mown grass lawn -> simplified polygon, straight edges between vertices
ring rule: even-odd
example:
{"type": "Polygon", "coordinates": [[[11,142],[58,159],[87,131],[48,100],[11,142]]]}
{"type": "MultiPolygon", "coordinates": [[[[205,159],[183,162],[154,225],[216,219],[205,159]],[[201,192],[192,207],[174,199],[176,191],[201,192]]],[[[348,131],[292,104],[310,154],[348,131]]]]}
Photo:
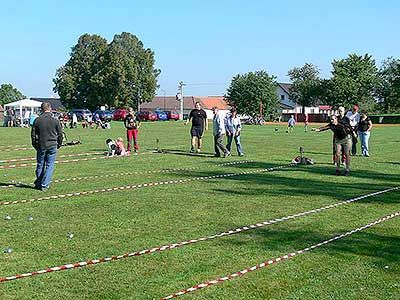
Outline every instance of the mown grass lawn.
{"type": "MultiPolygon", "coordinates": [[[[143,123],[139,136],[141,155],[114,159],[102,159],[57,165],[53,179],[132,172],[137,174],[54,183],[49,191],[43,193],[26,187],[0,188],[0,201],[7,201],[136,184],[255,170],[288,164],[297,154],[300,146],[305,147],[306,155],[317,162],[312,166],[290,167],[277,171],[195,181],[173,185],[156,186],[5,206],[0,206],[0,249],[13,248],[13,253],[0,253],[0,277],[35,271],[59,265],[106,257],[206,236],[320,207],[373,192],[400,185],[400,127],[374,127],[371,138],[371,158],[353,157],[350,177],[333,176],[331,133],[304,132],[298,125],[293,134],[286,134],[283,126],[248,126],[243,129],[242,142],[246,156],[242,159],[232,150],[233,156],[226,159],[214,158],[211,131],[206,133],[202,155],[189,156],[189,128],[178,122],[143,123]],[[195,167],[191,170],[160,173],[139,173],[143,171],[195,167]],[[166,154],[150,153],[156,146],[157,137],[166,154]],[[245,159],[252,162],[233,165],[216,166],[220,164],[245,159]],[[69,231],[75,235],[72,239],[66,238],[69,231]],[[3,220],[8,214],[13,220],[3,220]],[[31,215],[34,221],[26,221],[31,215]]],[[[400,210],[400,190],[360,200],[354,203],[245,232],[151,254],[0,283],[0,299],[156,299],[203,282],[228,275],[259,263],[315,244],[400,210]]],[[[223,283],[184,295],[181,299],[400,299],[400,218],[395,218],[312,251],[223,283]]],[[[106,138],[126,137],[121,123],[113,122],[111,130],[66,129],[69,139],[82,139],[83,145],[61,148],[59,155],[104,150],[106,138]]],[[[30,144],[30,130],[21,128],[0,128],[0,146],[30,144]]],[[[30,183],[34,178],[34,166],[0,170],[0,185],[16,182],[30,183]]],[[[34,150],[6,152],[0,147],[0,160],[35,156],[34,150]]]]}

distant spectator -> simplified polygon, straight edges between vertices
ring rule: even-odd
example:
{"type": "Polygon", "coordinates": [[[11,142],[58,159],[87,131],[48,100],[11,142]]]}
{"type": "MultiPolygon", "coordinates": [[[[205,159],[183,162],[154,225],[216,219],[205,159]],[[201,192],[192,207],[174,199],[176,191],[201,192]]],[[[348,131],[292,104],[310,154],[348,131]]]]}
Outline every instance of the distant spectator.
{"type": "Polygon", "coordinates": [[[121,154],[119,155],[126,155],[126,152],[123,140],[120,136],[119,138],[116,139],[116,145],[117,145],[119,149],[121,154]]]}
{"type": "Polygon", "coordinates": [[[26,111],[25,109],[24,118],[24,122],[23,122],[26,127],[29,127],[29,123],[31,112],[27,109],[26,111]]]}
{"type": "Polygon", "coordinates": [[[307,132],[308,130],[309,119],[309,115],[306,113],[305,112],[304,119],[304,131],[307,132]]]}
{"type": "Polygon", "coordinates": [[[77,121],[78,123],[77,116],[74,112],[72,115],[72,117],[70,125],[71,130],[72,128],[76,128],[77,126],[77,121]]]}
{"type": "Polygon", "coordinates": [[[133,144],[135,153],[139,152],[138,141],[138,130],[140,127],[140,120],[132,108],[129,108],[126,116],[124,120],[124,124],[126,129],[127,129],[127,137],[128,145],[127,150],[129,153],[132,149],[132,142],[133,140],[133,144]]]}
{"type": "Polygon", "coordinates": [[[100,126],[100,128],[104,128],[103,125],[102,121],[98,113],[96,113],[94,117],[94,121],[96,125],[96,129],[98,129],[100,126]]]}
{"type": "Polygon", "coordinates": [[[361,155],[367,157],[369,157],[369,144],[370,132],[373,126],[372,123],[371,119],[367,116],[366,110],[362,110],[360,120],[358,126],[358,132],[360,137],[361,143],[361,155]]]}
{"type": "Polygon", "coordinates": [[[9,110],[5,110],[4,112],[3,127],[7,127],[8,125],[8,113],[7,111],[9,110]]]}
{"type": "Polygon", "coordinates": [[[202,144],[202,139],[204,131],[204,130],[208,131],[208,126],[207,115],[205,111],[201,108],[201,106],[200,102],[196,102],[195,107],[190,113],[187,120],[184,124],[186,125],[191,121],[192,121],[192,125],[190,133],[191,133],[191,146],[190,153],[194,153],[195,152],[196,140],[197,138],[197,152],[199,153],[201,152],[202,144]]]}
{"type": "Polygon", "coordinates": [[[295,127],[296,122],[293,115],[292,114],[288,121],[287,132],[288,133],[292,133],[293,131],[294,125],[295,127]]]}
{"type": "MultiPolygon", "coordinates": [[[[350,124],[355,132],[357,132],[357,128],[356,128],[360,120],[360,114],[358,113],[359,107],[356,105],[354,105],[352,109],[353,110],[348,111],[346,115],[347,118],[349,118],[350,124]]],[[[357,151],[357,137],[355,134],[352,138],[352,144],[351,155],[356,155],[357,151]]]]}
{"type": "Polygon", "coordinates": [[[217,108],[216,106],[212,108],[214,114],[213,123],[214,146],[215,148],[215,157],[220,157],[221,155],[221,150],[223,153],[225,158],[231,155],[230,154],[230,153],[223,143],[223,140],[226,132],[225,125],[225,121],[224,119],[219,112],[218,106],[217,108]]]}
{"type": "Polygon", "coordinates": [[[15,125],[15,118],[16,120],[15,111],[12,109],[10,107],[7,111],[8,119],[8,127],[14,127],[15,125]]]}
{"type": "Polygon", "coordinates": [[[29,125],[32,127],[36,118],[38,117],[37,114],[33,113],[30,115],[29,121],[29,125]]]}
{"type": "Polygon", "coordinates": [[[232,108],[231,110],[231,114],[226,118],[226,125],[225,123],[227,138],[228,139],[226,147],[229,152],[231,152],[231,148],[232,142],[234,139],[236,145],[238,154],[240,156],[244,156],[240,140],[240,135],[242,127],[240,118],[237,116],[237,112],[236,108],[232,108]]]}

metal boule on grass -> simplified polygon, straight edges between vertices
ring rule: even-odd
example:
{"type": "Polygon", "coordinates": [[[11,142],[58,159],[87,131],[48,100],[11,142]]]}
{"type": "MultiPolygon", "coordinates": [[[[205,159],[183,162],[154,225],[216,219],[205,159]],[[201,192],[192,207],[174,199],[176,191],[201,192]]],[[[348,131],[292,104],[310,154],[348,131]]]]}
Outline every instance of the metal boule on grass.
{"type": "Polygon", "coordinates": [[[12,219],[12,217],[8,215],[5,217],[5,221],[6,220],[8,221],[12,219]]]}
{"type": "Polygon", "coordinates": [[[10,248],[5,249],[5,251],[3,252],[8,253],[12,253],[13,251],[13,249],[9,247],[10,248]]]}
{"type": "Polygon", "coordinates": [[[71,239],[75,236],[74,235],[73,233],[67,233],[67,237],[71,239]]]}
{"type": "Polygon", "coordinates": [[[33,217],[32,216],[28,216],[27,219],[29,221],[33,221],[33,217]]]}

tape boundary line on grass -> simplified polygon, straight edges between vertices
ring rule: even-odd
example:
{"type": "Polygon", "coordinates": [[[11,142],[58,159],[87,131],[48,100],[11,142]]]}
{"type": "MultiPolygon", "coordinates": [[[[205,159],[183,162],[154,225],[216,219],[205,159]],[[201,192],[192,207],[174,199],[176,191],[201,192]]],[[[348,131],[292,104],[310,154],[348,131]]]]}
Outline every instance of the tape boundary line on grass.
{"type": "MultiPolygon", "coordinates": [[[[100,157],[95,157],[83,158],[64,160],[59,160],[55,161],[56,164],[60,164],[67,163],[85,161],[90,161],[102,159],[115,159],[124,157],[128,157],[126,156],[113,156],[115,157],[107,156],[102,156],[100,157]]],[[[0,169],[5,169],[16,168],[25,167],[36,166],[36,163],[21,163],[23,164],[4,165],[0,166],[0,169]]]]}
{"type": "MultiPolygon", "coordinates": [[[[100,152],[96,151],[98,152],[88,152],[72,154],[63,154],[57,155],[57,158],[74,157],[86,156],[93,155],[98,155],[106,153],[104,151],[100,152]]],[[[0,163],[21,162],[19,161],[34,161],[38,158],[34,157],[29,157],[31,158],[20,158],[10,159],[0,160],[0,163]]]]}
{"type": "MultiPolygon", "coordinates": [[[[109,174],[99,175],[95,175],[76,177],[57,179],[54,180],[50,183],[57,183],[73,181],[78,181],[90,179],[104,178],[131,175],[151,174],[158,173],[165,173],[185,171],[200,169],[203,167],[201,166],[197,167],[179,168],[166,169],[156,170],[149,170],[130,172],[126,172],[109,174]]],[[[235,165],[249,163],[254,162],[254,160],[242,160],[240,161],[234,161],[226,163],[222,163],[213,165],[214,167],[230,165],[235,165]]],[[[29,183],[29,184],[21,182],[17,182],[11,184],[0,186],[0,188],[4,188],[17,187],[23,185],[28,185],[34,183],[29,183]]]]}
{"type": "Polygon", "coordinates": [[[33,202],[50,200],[85,195],[102,193],[114,191],[118,191],[132,189],[162,185],[168,185],[184,183],[210,179],[225,178],[235,176],[245,175],[273,171],[280,169],[286,168],[297,164],[289,164],[287,165],[255,170],[251,171],[247,171],[236,173],[228,173],[217,175],[196,177],[192,178],[155,182],[131,185],[117,187],[105,188],[93,190],[79,192],[75,192],[56,195],[27,199],[22,199],[11,201],[4,201],[0,202],[0,206],[7,205],[11,205],[21,203],[29,203],[33,202]]]}
{"type": "Polygon", "coordinates": [[[217,234],[199,238],[197,239],[193,239],[157,247],[149,248],[119,255],[115,255],[110,257],[84,261],[76,263],[65,264],[57,267],[52,267],[38,271],[0,278],[0,282],[9,281],[57,271],[80,267],[122,259],[135,256],[139,256],[156,252],[159,252],[180,247],[191,244],[239,233],[245,231],[262,227],[306,215],[342,205],[373,196],[389,192],[394,190],[398,190],[400,187],[394,187],[388,189],[364,195],[337,203],[311,210],[263,222],[227,231],[217,234]]]}
{"type": "Polygon", "coordinates": [[[248,273],[273,264],[293,257],[315,249],[337,240],[341,239],[355,233],[366,229],[393,218],[400,216],[400,211],[386,216],[379,219],[375,221],[342,234],[321,242],[308,247],[276,258],[271,260],[265,261],[261,263],[245,269],[226,276],[222,277],[196,285],[173,294],[160,298],[163,300],[168,300],[200,289],[242,276],[248,273]]]}

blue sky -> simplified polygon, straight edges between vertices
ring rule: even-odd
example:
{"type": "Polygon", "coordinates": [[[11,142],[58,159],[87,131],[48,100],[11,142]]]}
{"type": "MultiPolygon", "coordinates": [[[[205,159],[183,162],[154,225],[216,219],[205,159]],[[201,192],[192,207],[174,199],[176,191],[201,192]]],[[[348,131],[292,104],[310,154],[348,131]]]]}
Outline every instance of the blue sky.
{"type": "Polygon", "coordinates": [[[110,41],[115,34],[125,31],[133,33],[155,52],[157,66],[162,72],[159,79],[160,88],[165,90],[167,95],[175,95],[178,83],[181,79],[188,84],[185,95],[223,95],[233,76],[239,73],[264,69],[282,82],[288,82],[286,75],[289,69],[309,62],[319,66],[323,77],[329,77],[332,60],[346,57],[349,53],[372,54],[379,66],[387,56],[400,57],[400,41],[398,37],[400,2],[396,0],[374,1],[370,0],[302,1],[241,1],[237,0],[167,1],[92,1],[21,0],[17,1],[2,1],[0,13],[0,83],[11,83],[29,97],[49,97],[52,93],[54,72],[68,60],[71,48],[83,33],[98,34],[110,41]]]}

